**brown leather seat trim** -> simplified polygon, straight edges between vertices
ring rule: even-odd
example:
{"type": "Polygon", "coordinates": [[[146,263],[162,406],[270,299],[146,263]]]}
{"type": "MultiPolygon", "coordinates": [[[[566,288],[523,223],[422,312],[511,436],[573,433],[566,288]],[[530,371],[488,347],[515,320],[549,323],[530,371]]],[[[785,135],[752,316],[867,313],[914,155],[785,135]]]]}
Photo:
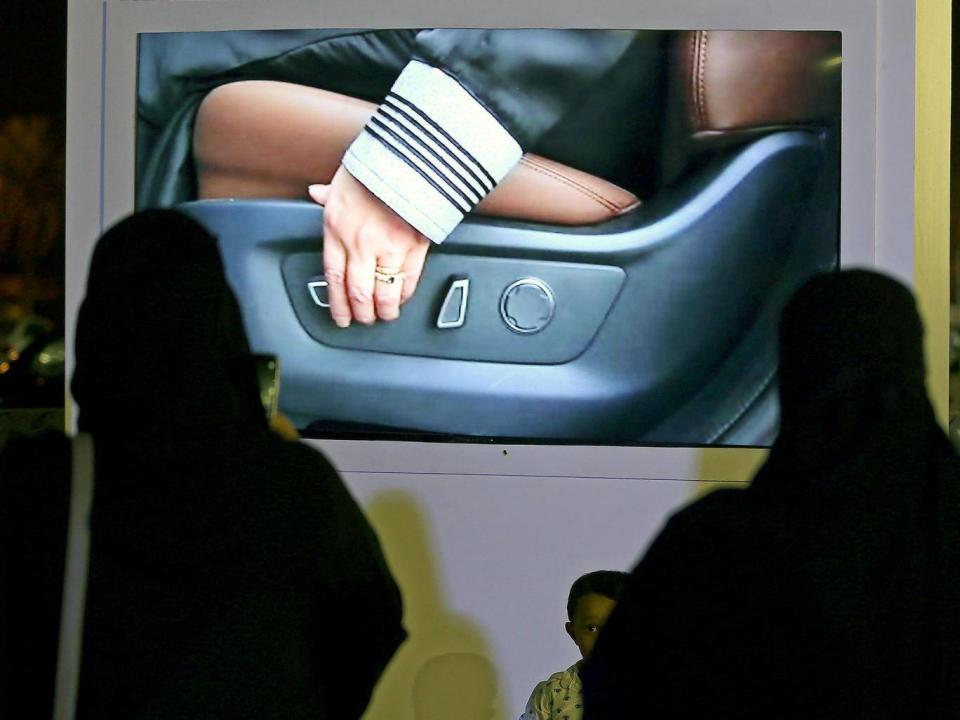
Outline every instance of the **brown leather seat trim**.
{"type": "Polygon", "coordinates": [[[692,56],[690,62],[691,71],[692,94],[696,119],[696,128],[702,128],[709,127],[706,103],[705,80],[705,71],[707,54],[706,49],[708,37],[708,31],[692,32],[690,45],[692,56]]]}
{"type": "Polygon", "coordinates": [[[698,30],[684,33],[677,46],[678,57],[682,60],[680,86],[685,88],[690,130],[698,137],[715,137],[717,133],[734,133],[765,128],[830,123],[840,120],[841,37],[839,32],[815,31],[756,31],[698,30]]]}
{"type": "MultiPolygon", "coordinates": [[[[200,198],[251,198],[306,197],[306,185],[312,182],[329,182],[345,151],[376,107],[371,103],[319,89],[270,81],[243,81],[218,87],[207,96],[199,109],[194,132],[194,153],[200,198]]],[[[475,210],[478,214],[553,224],[588,225],[608,220],[636,207],[640,201],[633,194],[599,178],[542,157],[528,154],[475,210]]]]}
{"type": "Polygon", "coordinates": [[[557,180],[581,193],[600,204],[608,210],[614,213],[621,213],[625,208],[635,206],[638,201],[634,198],[625,198],[622,194],[619,199],[605,197],[596,189],[592,188],[585,184],[577,182],[574,178],[564,174],[559,164],[553,164],[558,167],[551,168],[546,165],[545,160],[531,154],[527,154],[520,161],[535,172],[541,173],[557,180]]]}

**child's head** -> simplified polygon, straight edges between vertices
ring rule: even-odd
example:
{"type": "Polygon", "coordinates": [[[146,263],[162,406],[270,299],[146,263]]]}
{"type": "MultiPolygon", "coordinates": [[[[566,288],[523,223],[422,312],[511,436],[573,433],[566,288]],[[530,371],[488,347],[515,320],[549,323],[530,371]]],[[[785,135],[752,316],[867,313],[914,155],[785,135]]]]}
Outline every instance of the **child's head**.
{"type": "Polygon", "coordinates": [[[568,622],[564,628],[580,650],[584,658],[589,657],[597,637],[619,598],[628,575],[624,572],[603,570],[586,574],[577,579],[572,586],[569,595],[567,605],[568,622]]]}

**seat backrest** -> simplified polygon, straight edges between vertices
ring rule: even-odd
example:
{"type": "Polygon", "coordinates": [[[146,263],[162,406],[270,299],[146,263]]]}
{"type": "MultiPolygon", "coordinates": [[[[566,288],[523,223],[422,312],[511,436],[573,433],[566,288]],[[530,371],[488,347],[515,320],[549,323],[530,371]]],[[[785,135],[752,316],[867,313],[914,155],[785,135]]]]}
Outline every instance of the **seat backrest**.
{"type": "Polygon", "coordinates": [[[798,125],[831,124],[839,120],[841,64],[840,32],[776,31],[693,31],[680,34],[674,49],[688,131],[695,137],[705,139],[726,134],[747,133],[798,125]]]}
{"type": "Polygon", "coordinates": [[[90,540],[90,516],[92,508],[94,485],[94,458],[92,437],[87,434],[79,434],[72,440],[72,461],[71,488],[64,575],[59,644],[57,662],[53,716],[53,720],[70,720],[74,717],[79,677],[90,540]]]}
{"type": "Polygon", "coordinates": [[[823,31],[752,31],[700,30],[677,33],[672,43],[672,57],[661,159],[662,182],[667,183],[682,174],[702,156],[726,145],[742,143],[766,133],[787,128],[838,126],[840,118],[842,61],[840,33],[823,31]]]}

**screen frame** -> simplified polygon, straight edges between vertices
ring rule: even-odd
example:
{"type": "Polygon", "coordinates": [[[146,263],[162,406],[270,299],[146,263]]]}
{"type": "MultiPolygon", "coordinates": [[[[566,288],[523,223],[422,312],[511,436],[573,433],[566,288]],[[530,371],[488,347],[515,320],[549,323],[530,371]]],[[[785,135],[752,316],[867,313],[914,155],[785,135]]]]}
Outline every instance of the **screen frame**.
{"type": "MultiPolygon", "coordinates": [[[[437,4],[407,0],[386,6],[372,0],[317,4],[303,0],[262,3],[238,0],[71,0],[69,26],[67,204],[67,295],[68,347],[72,347],[72,328],[81,296],[85,271],[96,236],[133,208],[137,36],[142,32],[303,28],[308,27],[576,27],[589,28],[831,30],[843,33],[841,157],[841,265],[878,267],[911,284],[914,276],[914,116],[901,108],[913,105],[915,90],[915,6],[886,0],[814,0],[799,7],[789,0],[710,0],[652,0],[639,9],[634,3],[603,1],[584,8],[573,2],[528,2],[497,5],[437,4]]],[[[742,481],[761,462],[767,451],[747,448],[677,448],[392,442],[373,440],[323,440],[311,442],[324,449],[342,471],[377,473],[599,477],[726,481],[742,481]]]]}

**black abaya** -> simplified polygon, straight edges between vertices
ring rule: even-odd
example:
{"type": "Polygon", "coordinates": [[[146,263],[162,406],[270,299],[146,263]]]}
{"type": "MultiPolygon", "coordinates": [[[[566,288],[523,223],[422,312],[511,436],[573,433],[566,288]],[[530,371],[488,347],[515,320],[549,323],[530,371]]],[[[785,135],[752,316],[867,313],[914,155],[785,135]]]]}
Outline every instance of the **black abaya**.
{"type": "Polygon", "coordinates": [[[173,211],[148,211],[119,223],[97,243],[78,323],[73,391],[80,407],[79,426],[94,437],[96,460],[92,539],[78,707],[78,718],[357,718],[363,713],[377,678],[404,637],[400,597],[370,526],[331,465],[319,453],[301,444],[283,441],[269,430],[261,405],[238,305],[226,282],[215,241],[195,222],[173,211]]]}
{"type": "Polygon", "coordinates": [[[624,596],[604,630],[584,674],[587,720],[614,718],[960,718],[960,461],[936,422],[923,387],[922,329],[909,291],[893,281],[872,273],[856,271],[818,277],[801,290],[785,311],[781,326],[781,433],[750,489],[717,491],[673,516],[634,571],[624,596]]]}

